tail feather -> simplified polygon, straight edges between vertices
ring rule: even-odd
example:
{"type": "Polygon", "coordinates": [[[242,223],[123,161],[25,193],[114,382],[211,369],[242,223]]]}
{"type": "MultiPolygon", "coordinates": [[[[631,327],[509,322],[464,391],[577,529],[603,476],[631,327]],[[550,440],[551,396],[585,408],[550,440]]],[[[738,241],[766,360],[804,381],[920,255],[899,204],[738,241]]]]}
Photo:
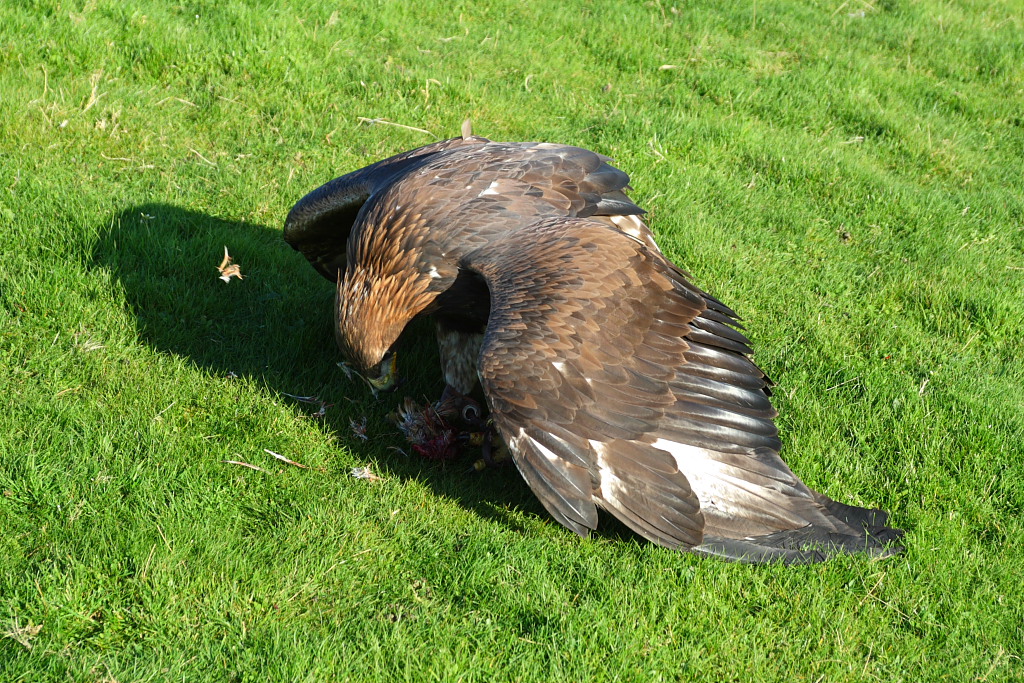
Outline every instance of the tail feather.
{"type": "Polygon", "coordinates": [[[879,509],[857,507],[835,501],[817,492],[813,492],[816,500],[820,504],[835,516],[847,524],[856,527],[885,527],[888,519],[888,513],[879,509]]]}
{"type": "Polygon", "coordinates": [[[821,563],[831,555],[816,549],[800,550],[761,545],[751,540],[730,539],[713,537],[705,537],[704,542],[692,548],[691,552],[700,555],[713,557],[724,560],[747,564],[763,564],[777,562],[788,565],[821,563]]]}
{"type": "Polygon", "coordinates": [[[853,533],[839,533],[812,526],[741,539],[705,536],[703,543],[691,549],[696,553],[744,563],[766,563],[780,561],[785,564],[808,564],[820,562],[836,555],[862,553],[881,559],[904,553],[904,547],[893,544],[903,536],[903,530],[872,524],[860,524],[860,520],[874,520],[878,517],[869,513],[881,512],[834,503],[846,509],[847,521],[853,533]]]}

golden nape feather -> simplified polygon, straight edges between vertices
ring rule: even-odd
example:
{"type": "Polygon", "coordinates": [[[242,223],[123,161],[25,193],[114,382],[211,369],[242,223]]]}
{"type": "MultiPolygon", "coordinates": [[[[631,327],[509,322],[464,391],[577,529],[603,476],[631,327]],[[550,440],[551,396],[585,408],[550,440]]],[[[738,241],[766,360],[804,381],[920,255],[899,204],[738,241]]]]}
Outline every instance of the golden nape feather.
{"type": "Polygon", "coordinates": [[[902,532],[889,526],[885,512],[841,504],[807,487],[782,459],[768,379],[751,358],[751,346],[735,312],[699,288],[661,253],[639,207],[628,197],[628,176],[603,156],[581,148],[545,143],[501,143],[466,134],[389,158],[329,182],[298,201],[286,220],[285,239],[337,288],[335,336],[346,361],[373,384],[392,359],[398,337],[414,317],[431,316],[435,321],[446,389],[441,401],[423,407],[407,399],[396,421],[417,452],[436,461],[454,458],[473,433],[498,434],[502,447],[553,519],[584,537],[598,527],[598,509],[606,510],[641,536],[663,546],[744,562],[813,563],[843,552],[883,557],[896,553],[902,532]],[[490,416],[486,430],[456,423],[444,411],[469,405],[464,397],[479,384],[490,416]]]}

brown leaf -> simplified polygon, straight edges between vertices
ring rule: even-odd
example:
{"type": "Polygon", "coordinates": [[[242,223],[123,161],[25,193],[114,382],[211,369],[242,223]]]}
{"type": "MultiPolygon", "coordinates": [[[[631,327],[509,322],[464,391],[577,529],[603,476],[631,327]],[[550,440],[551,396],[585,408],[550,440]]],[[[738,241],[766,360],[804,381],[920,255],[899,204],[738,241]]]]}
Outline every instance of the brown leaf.
{"type": "Polygon", "coordinates": [[[236,277],[241,280],[244,279],[240,271],[240,266],[233,263],[233,259],[229,255],[226,245],[224,248],[224,257],[221,263],[217,268],[221,274],[219,278],[226,282],[230,281],[231,277],[236,277]]]}

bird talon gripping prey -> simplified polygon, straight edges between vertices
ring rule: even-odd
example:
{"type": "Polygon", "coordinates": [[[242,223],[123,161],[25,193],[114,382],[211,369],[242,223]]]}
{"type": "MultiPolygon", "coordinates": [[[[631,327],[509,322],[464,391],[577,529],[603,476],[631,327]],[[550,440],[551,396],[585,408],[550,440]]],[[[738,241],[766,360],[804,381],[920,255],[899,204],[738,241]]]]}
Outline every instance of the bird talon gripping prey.
{"type": "MultiPolygon", "coordinates": [[[[782,460],[767,376],[756,366],[737,314],[695,284],[662,255],[636,204],[626,195],[628,176],[599,154],[561,144],[493,142],[468,133],[404,153],[332,180],[300,200],[287,217],[284,238],[336,287],[335,337],[347,362],[377,391],[393,383],[396,339],[414,317],[428,315],[435,320],[445,382],[458,394],[468,394],[479,380],[495,427],[517,468],[551,516],[583,537],[598,526],[598,508],[605,509],[640,535],[660,545],[738,561],[802,563],[820,561],[838,553],[894,554],[901,531],[888,527],[885,512],[840,504],[807,487],[782,460]]],[[[427,450],[439,459],[450,456],[452,435],[443,430],[427,450]]]]}

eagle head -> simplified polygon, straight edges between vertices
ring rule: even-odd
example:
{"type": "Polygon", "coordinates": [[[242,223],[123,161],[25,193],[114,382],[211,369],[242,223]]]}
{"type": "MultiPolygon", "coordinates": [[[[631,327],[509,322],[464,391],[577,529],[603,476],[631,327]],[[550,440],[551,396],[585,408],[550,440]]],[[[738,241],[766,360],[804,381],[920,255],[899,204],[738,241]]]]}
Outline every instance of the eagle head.
{"type": "Polygon", "coordinates": [[[367,381],[375,393],[393,388],[397,382],[395,344],[407,324],[433,301],[437,293],[431,292],[429,279],[418,278],[407,273],[380,274],[357,265],[347,269],[338,282],[335,309],[335,336],[337,344],[349,365],[367,381]]]}

